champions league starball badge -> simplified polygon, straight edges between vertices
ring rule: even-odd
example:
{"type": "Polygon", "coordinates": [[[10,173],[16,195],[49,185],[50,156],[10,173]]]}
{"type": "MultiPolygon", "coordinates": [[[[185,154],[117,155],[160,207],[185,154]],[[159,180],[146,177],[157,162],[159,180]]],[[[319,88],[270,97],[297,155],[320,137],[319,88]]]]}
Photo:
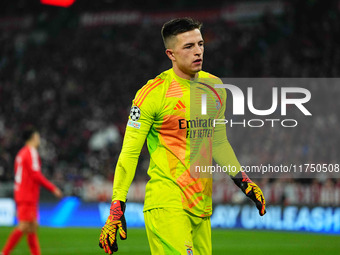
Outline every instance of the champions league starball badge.
{"type": "Polygon", "coordinates": [[[140,109],[137,106],[133,106],[130,111],[130,117],[132,121],[136,121],[139,120],[139,119],[141,115],[140,109]]]}

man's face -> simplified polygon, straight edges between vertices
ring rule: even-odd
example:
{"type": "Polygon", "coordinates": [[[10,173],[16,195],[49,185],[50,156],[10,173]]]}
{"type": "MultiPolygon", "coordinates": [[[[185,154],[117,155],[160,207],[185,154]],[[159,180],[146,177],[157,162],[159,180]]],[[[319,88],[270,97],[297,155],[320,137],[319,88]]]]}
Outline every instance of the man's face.
{"type": "Polygon", "coordinates": [[[36,132],[32,135],[32,139],[34,143],[34,145],[38,148],[40,145],[40,134],[37,132],[36,132]]]}
{"type": "Polygon", "coordinates": [[[203,58],[204,46],[204,42],[201,33],[199,29],[194,29],[194,30],[186,32],[176,35],[176,38],[174,38],[173,46],[171,50],[173,54],[173,63],[183,72],[189,75],[194,75],[202,69],[203,58]]]}

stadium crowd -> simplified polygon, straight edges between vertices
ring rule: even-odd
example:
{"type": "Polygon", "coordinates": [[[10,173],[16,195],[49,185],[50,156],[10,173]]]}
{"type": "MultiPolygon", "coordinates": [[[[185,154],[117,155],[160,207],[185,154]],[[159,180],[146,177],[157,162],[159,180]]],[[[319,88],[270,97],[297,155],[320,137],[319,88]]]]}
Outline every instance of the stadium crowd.
{"type": "MultiPolygon", "coordinates": [[[[59,186],[63,187],[65,195],[78,195],[87,200],[110,200],[115,163],[118,157],[132,100],[136,91],[150,79],[170,67],[170,61],[166,58],[160,35],[160,25],[149,21],[131,25],[117,25],[89,28],[80,27],[72,15],[53,17],[41,13],[35,20],[32,28],[3,30],[0,35],[0,186],[13,180],[13,159],[21,145],[20,133],[26,125],[33,124],[39,128],[43,139],[41,150],[44,173],[59,186]]],[[[340,77],[340,71],[340,21],[339,8],[324,8],[321,1],[291,1],[285,5],[284,15],[276,16],[269,11],[257,22],[251,26],[228,22],[218,19],[204,24],[205,50],[204,70],[222,77],[340,77]]],[[[301,123],[297,129],[274,128],[269,130],[248,128],[228,128],[228,137],[242,164],[255,165],[270,163],[274,165],[297,163],[339,163],[340,136],[338,131],[339,119],[337,111],[340,107],[340,87],[335,85],[323,85],[309,86],[313,99],[308,106],[314,117],[308,118],[301,114],[293,117],[301,123]]],[[[335,205],[340,205],[340,182],[334,174],[325,174],[312,179],[276,178],[262,178],[259,182],[268,198],[268,202],[292,204],[297,203],[335,205]]],[[[143,186],[147,180],[148,153],[145,147],[141,155],[133,186],[129,195],[131,200],[143,200],[143,186]]],[[[214,191],[215,202],[233,202],[233,186],[225,179],[218,179],[214,191]]],[[[265,103],[269,98],[266,90],[255,91],[256,101],[265,103]]],[[[329,1],[329,5],[335,5],[338,1],[329,1]]]]}

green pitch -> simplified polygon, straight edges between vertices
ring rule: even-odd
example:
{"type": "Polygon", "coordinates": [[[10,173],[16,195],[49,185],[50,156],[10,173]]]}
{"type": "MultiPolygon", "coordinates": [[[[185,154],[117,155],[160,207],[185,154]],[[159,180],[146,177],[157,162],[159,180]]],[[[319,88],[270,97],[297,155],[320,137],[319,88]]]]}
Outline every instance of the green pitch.
{"type": "MultiPolygon", "coordinates": [[[[212,234],[213,246],[213,255],[226,254],[254,254],[295,255],[335,254],[339,254],[340,248],[340,236],[322,235],[298,233],[256,231],[228,230],[213,230],[212,234]]],[[[101,229],[89,228],[50,228],[42,227],[39,231],[40,242],[43,255],[80,255],[105,254],[98,246],[98,237],[101,229]]],[[[150,254],[145,231],[144,229],[128,229],[128,239],[124,241],[119,240],[119,250],[118,254],[132,254],[137,255],[146,254],[150,254]]],[[[12,255],[29,254],[26,241],[22,239],[12,255]]],[[[12,228],[4,227],[0,227],[0,247],[3,247],[5,241],[12,228]]]]}

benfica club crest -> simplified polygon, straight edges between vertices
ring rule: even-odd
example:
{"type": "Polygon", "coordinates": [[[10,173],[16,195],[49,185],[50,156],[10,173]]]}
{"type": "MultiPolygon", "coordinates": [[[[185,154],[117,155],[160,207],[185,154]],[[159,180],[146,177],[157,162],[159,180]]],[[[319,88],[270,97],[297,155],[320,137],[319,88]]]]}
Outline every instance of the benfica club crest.
{"type": "Polygon", "coordinates": [[[218,111],[221,107],[221,104],[219,100],[216,100],[216,108],[218,111]]]}

